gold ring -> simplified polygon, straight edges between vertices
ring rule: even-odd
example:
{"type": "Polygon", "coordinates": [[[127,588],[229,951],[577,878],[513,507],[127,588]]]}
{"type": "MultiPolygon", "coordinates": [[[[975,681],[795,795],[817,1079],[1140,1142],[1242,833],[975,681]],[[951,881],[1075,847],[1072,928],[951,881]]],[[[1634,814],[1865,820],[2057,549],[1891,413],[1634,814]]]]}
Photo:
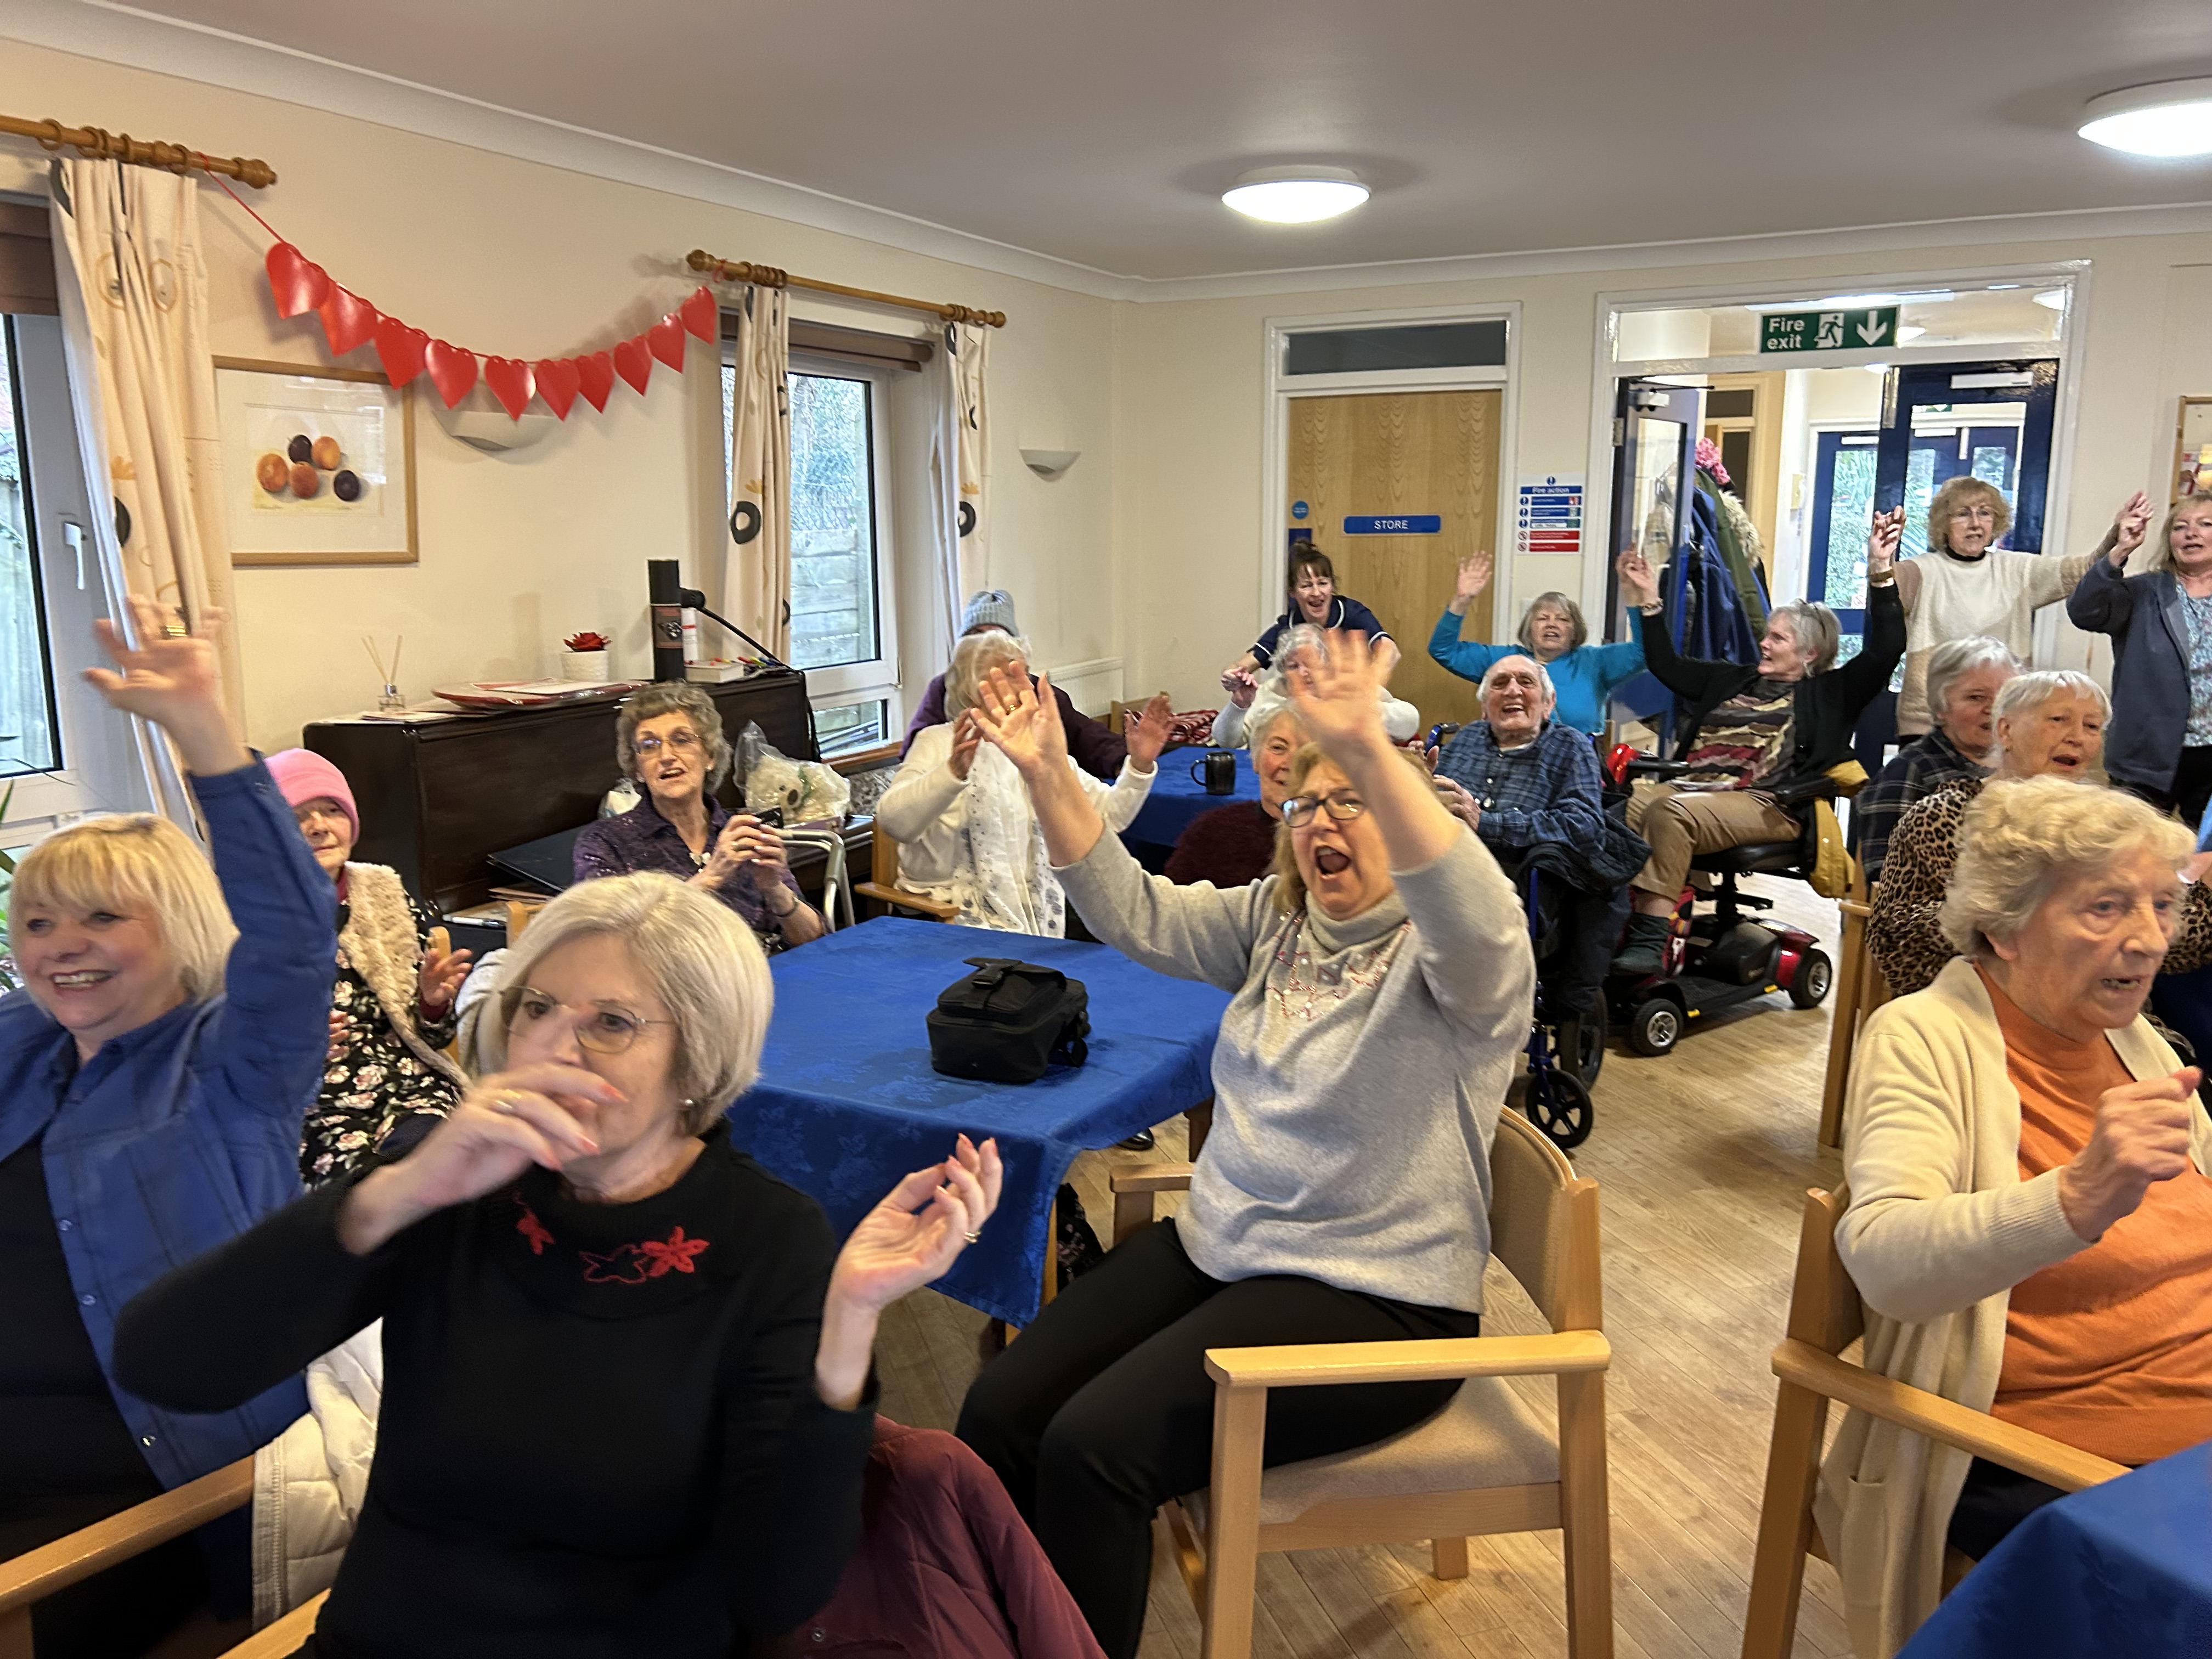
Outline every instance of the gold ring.
{"type": "Polygon", "coordinates": [[[495,1097],[492,1104],[494,1110],[507,1115],[514,1115],[516,1109],[514,1103],[516,1097],[513,1091],[502,1091],[495,1097]]]}
{"type": "Polygon", "coordinates": [[[180,622],[173,621],[164,626],[163,632],[165,637],[173,639],[188,637],[189,629],[180,622]]]}
{"type": "Polygon", "coordinates": [[[980,1242],[980,1233],[975,1231],[965,1232],[963,1236],[968,1243],[973,1244],[980,1242]]]}

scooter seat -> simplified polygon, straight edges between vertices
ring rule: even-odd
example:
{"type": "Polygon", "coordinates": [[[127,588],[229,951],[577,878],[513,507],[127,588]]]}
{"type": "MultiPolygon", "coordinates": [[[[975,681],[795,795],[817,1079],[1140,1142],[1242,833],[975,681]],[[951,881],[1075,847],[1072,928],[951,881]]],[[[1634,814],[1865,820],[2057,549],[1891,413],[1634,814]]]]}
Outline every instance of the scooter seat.
{"type": "Polygon", "coordinates": [[[1803,854],[1803,844],[1800,840],[1782,843],[1753,843],[1695,857],[1692,867],[1716,874],[1794,873],[1800,870],[1803,854]]]}

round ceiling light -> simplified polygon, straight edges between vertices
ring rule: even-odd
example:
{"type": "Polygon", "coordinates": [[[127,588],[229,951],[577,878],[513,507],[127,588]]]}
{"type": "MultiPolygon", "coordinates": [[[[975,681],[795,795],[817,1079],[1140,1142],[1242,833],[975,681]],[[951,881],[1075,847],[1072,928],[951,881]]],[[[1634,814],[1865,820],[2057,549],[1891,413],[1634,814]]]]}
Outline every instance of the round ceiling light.
{"type": "Polygon", "coordinates": [[[2114,149],[2147,157],[2173,158],[2212,155],[2212,79],[2191,79],[2130,88],[2091,100],[2078,132],[2082,137],[2114,149]]]}
{"type": "Polygon", "coordinates": [[[1359,206],[1369,198],[1370,189],[1348,169],[1316,166],[1269,167],[1245,173],[1222,198],[1225,204],[1246,216],[1268,222],[1295,224],[1316,222],[1338,216],[1359,206]]]}

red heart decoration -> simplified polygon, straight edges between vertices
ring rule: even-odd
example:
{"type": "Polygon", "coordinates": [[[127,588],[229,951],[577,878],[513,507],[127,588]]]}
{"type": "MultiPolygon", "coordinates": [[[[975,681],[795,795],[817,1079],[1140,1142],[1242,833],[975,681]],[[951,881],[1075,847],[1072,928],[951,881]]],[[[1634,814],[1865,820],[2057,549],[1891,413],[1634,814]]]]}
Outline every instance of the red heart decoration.
{"type": "Polygon", "coordinates": [[[613,349],[613,362],[617,373],[641,395],[645,392],[652,373],[653,359],[647,349],[647,335],[641,335],[618,343],[613,349]]]}
{"type": "Polygon", "coordinates": [[[394,386],[404,386],[423,372],[429,338],[425,332],[389,317],[380,317],[374,330],[375,347],[387,377],[394,386]]]}
{"type": "Polygon", "coordinates": [[[325,271],[308,260],[289,243],[279,242],[270,247],[264,262],[279,314],[287,319],[316,308],[328,297],[331,285],[325,271]]]}
{"type": "Polygon", "coordinates": [[[339,285],[331,283],[328,296],[318,308],[332,355],[342,356],[370,341],[376,331],[380,316],[374,306],[339,285]]]}
{"type": "Polygon", "coordinates": [[[431,342],[425,354],[427,369],[447,407],[453,408],[475,385],[478,374],[478,361],[473,353],[439,339],[431,342]]]}
{"type": "Polygon", "coordinates": [[[532,367],[520,360],[495,356],[486,359],[483,368],[484,382],[513,419],[518,419],[536,392],[532,367]]]}
{"type": "Polygon", "coordinates": [[[678,313],[687,330],[702,341],[710,344],[716,343],[719,326],[719,308],[711,288],[702,284],[680,307],[678,313]]]}
{"type": "Polygon", "coordinates": [[[647,336],[653,355],[672,369],[680,373],[684,369],[686,348],[686,325],[678,314],[670,313],[652,327],[647,336]]]}
{"type": "Polygon", "coordinates": [[[581,374],[576,361],[567,359],[539,360],[532,365],[537,392],[558,419],[564,421],[579,392],[581,374]]]}
{"type": "Polygon", "coordinates": [[[605,412],[614,380],[614,370],[610,353],[605,350],[574,358],[581,395],[597,411],[605,412]]]}

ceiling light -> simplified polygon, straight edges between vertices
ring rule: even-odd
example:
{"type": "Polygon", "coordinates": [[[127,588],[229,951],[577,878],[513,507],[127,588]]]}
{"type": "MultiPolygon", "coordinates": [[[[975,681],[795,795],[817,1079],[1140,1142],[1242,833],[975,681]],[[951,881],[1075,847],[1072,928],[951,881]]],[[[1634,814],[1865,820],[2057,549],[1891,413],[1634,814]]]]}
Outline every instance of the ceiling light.
{"type": "Polygon", "coordinates": [[[1896,342],[1900,344],[1906,343],[1924,335],[1929,331],[1924,326],[1914,325],[1900,325],[1896,331],[1896,342]]]}
{"type": "Polygon", "coordinates": [[[1222,198],[1226,205],[1249,217],[1273,223],[1310,223],[1334,218],[1360,206],[1370,197],[1369,188],[1347,169],[1315,166],[1270,167],[1245,173],[1222,198]]]}
{"type": "Polygon", "coordinates": [[[2034,303],[2045,308],[2059,312],[2065,310],[2069,302],[2069,290],[2063,287],[2037,292],[2032,297],[2034,303]]]}
{"type": "Polygon", "coordinates": [[[2087,140],[2133,155],[2160,159],[2212,155],[2212,79],[2191,79],[2135,87],[2102,95],[2089,101],[2078,134],[2087,140]]]}

